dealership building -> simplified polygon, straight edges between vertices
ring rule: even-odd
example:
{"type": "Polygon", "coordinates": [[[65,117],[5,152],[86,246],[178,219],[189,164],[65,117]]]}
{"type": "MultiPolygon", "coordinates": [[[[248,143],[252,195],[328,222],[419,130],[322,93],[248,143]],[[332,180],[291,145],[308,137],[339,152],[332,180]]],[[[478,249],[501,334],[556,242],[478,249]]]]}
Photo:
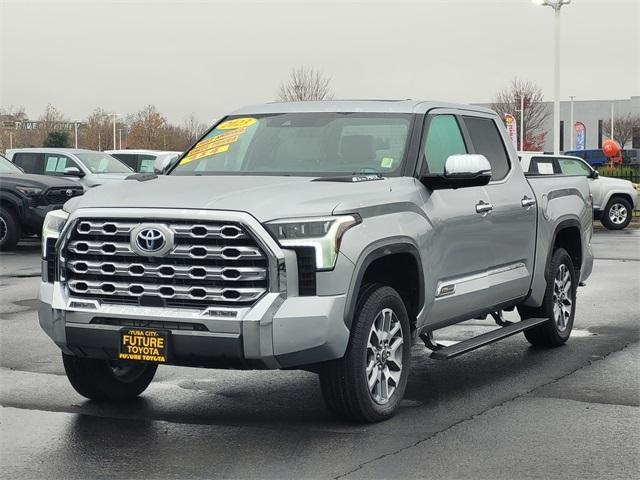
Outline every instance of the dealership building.
{"type": "MultiPolygon", "coordinates": [[[[622,117],[628,114],[640,115],[640,96],[633,96],[626,99],[604,100],[587,100],[573,99],[573,121],[582,123],[585,127],[585,149],[598,149],[602,147],[602,143],[606,138],[603,132],[603,126],[610,126],[612,108],[613,104],[614,117],[622,117]]],[[[576,145],[575,132],[571,127],[571,101],[560,101],[560,151],[571,150],[571,135],[574,136],[574,149],[576,145]]],[[[545,140],[544,151],[553,151],[553,137],[550,133],[553,129],[553,102],[545,102],[549,114],[543,127],[547,132],[545,140]]],[[[624,148],[640,148],[640,132],[635,132],[633,147],[631,141],[624,146],[624,148]]],[[[490,103],[482,105],[490,108],[490,103]]]]}

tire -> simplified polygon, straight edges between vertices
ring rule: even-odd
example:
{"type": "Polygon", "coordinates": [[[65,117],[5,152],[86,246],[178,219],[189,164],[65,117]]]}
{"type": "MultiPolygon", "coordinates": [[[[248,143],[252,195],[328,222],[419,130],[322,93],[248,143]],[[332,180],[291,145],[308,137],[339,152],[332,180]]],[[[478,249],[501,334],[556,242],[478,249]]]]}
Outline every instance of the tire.
{"type": "Polygon", "coordinates": [[[621,230],[628,226],[632,218],[633,212],[633,208],[629,201],[621,197],[613,197],[607,204],[602,214],[601,222],[604,227],[610,230],[621,230]]]}
{"type": "Polygon", "coordinates": [[[330,411],[347,420],[363,423],[372,423],[386,420],[394,415],[403,397],[410,369],[411,351],[411,333],[408,315],[404,304],[400,296],[393,288],[379,284],[374,284],[361,289],[346,354],[343,358],[329,362],[323,365],[320,371],[320,384],[325,403],[330,411]],[[373,380],[373,387],[369,389],[369,379],[373,380]],[[368,347],[371,339],[372,346],[368,347]]]}
{"type": "Polygon", "coordinates": [[[4,251],[14,249],[19,241],[21,234],[21,226],[12,210],[5,208],[0,208],[0,250],[4,251]]]}
{"type": "Polygon", "coordinates": [[[546,273],[547,285],[542,305],[536,308],[526,307],[517,307],[522,318],[549,318],[547,322],[524,331],[525,338],[534,346],[548,348],[562,346],[569,338],[573,325],[575,313],[577,281],[575,269],[571,258],[565,249],[559,248],[554,253],[546,273]]]}
{"type": "Polygon", "coordinates": [[[121,364],[104,360],[84,358],[62,353],[63,363],[68,380],[76,391],[86,398],[98,401],[109,401],[120,402],[134,399],[144,391],[152,381],[157,369],[157,364],[121,364]]]}

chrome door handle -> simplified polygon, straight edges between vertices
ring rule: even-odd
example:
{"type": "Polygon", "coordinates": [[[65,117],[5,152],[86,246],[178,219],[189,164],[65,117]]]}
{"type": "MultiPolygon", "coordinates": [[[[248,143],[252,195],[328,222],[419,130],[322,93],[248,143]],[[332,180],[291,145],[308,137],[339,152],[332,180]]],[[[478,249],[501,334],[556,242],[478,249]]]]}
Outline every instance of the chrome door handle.
{"type": "Polygon", "coordinates": [[[525,195],[523,199],[521,200],[521,204],[523,208],[528,208],[536,204],[536,200],[528,197],[525,195]]]}
{"type": "Polygon", "coordinates": [[[476,212],[480,214],[485,214],[491,211],[492,211],[493,207],[490,203],[487,203],[481,200],[480,202],[476,204],[476,212]]]}

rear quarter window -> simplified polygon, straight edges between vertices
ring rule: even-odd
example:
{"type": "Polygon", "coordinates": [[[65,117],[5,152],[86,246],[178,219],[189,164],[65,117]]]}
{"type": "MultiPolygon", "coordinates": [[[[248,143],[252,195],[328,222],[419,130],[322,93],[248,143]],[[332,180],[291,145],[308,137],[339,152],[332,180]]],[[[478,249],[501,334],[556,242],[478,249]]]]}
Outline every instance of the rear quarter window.
{"type": "Polygon", "coordinates": [[[25,173],[34,174],[43,174],[43,164],[44,154],[40,153],[24,152],[19,152],[14,154],[13,159],[13,163],[17,166],[23,169],[25,173]]]}

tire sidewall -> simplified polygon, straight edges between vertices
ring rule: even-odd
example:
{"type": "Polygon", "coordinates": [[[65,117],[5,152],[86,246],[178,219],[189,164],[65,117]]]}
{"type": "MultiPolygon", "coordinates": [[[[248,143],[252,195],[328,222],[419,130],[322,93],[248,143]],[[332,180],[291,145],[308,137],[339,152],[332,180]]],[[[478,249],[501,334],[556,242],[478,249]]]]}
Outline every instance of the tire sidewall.
{"type": "Polygon", "coordinates": [[[349,372],[352,376],[351,381],[355,382],[362,405],[372,416],[380,420],[391,417],[399,406],[405,391],[410,368],[411,352],[411,333],[409,321],[405,306],[399,294],[393,288],[376,284],[366,289],[357,309],[352,331],[349,348],[346,361],[350,364],[349,372]],[[381,405],[374,400],[369,390],[366,374],[366,360],[367,346],[370,330],[377,314],[385,308],[389,308],[393,310],[400,322],[403,336],[402,371],[400,382],[389,401],[381,405]]]}
{"type": "Polygon", "coordinates": [[[545,310],[547,315],[550,320],[548,324],[552,326],[550,333],[559,342],[564,343],[569,339],[573,326],[576,310],[576,302],[577,284],[576,273],[572,259],[565,249],[560,248],[554,252],[548,272],[547,277],[547,291],[545,297],[545,310]],[[561,332],[558,328],[556,323],[553,309],[554,305],[553,297],[554,281],[556,273],[559,268],[562,264],[566,265],[570,274],[571,280],[572,310],[565,330],[561,332]]]}
{"type": "Polygon", "coordinates": [[[631,221],[633,213],[632,207],[627,200],[617,197],[613,198],[608,202],[602,215],[601,222],[607,229],[614,230],[620,230],[626,228],[631,221]],[[625,221],[620,224],[616,224],[611,221],[609,215],[610,209],[616,204],[620,204],[624,205],[627,211],[627,217],[625,221]]]}
{"type": "Polygon", "coordinates": [[[19,239],[20,232],[19,225],[16,219],[14,214],[9,210],[4,208],[0,208],[0,216],[3,220],[6,225],[7,230],[6,234],[4,238],[0,239],[0,250],[6,250],[11,249],[15,247],[19,239]]]}

